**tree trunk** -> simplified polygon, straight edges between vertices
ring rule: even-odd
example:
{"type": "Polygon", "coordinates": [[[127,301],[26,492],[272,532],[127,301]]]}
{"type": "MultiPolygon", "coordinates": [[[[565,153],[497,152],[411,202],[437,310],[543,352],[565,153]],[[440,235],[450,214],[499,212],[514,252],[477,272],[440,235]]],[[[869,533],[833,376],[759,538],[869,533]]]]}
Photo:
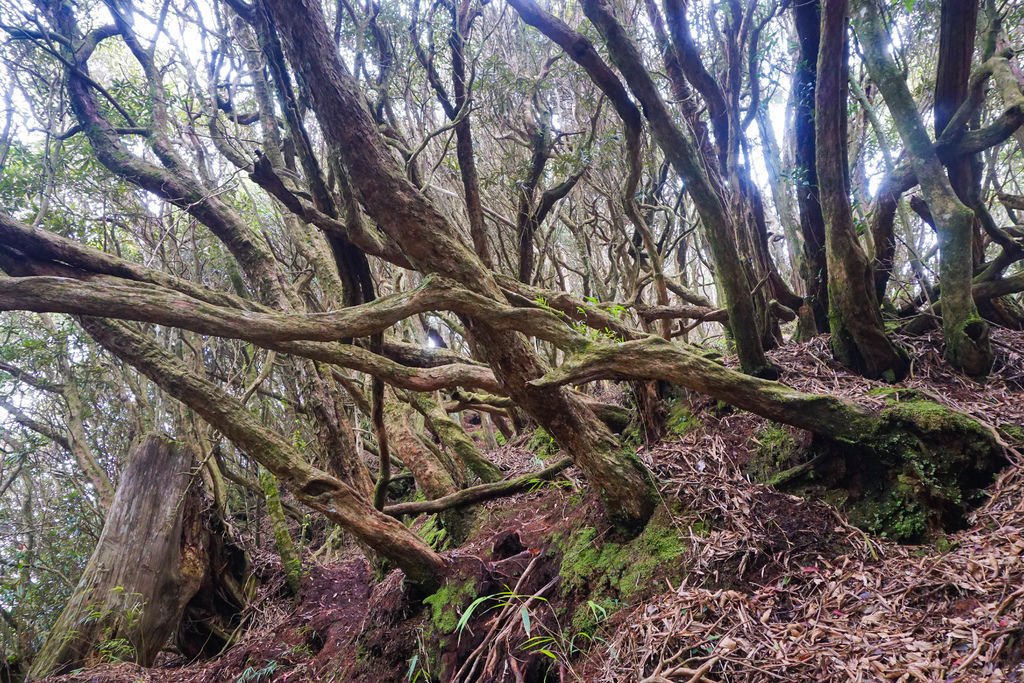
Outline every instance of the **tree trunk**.
{"type": "MultiPolygon", "coordinates": [[[[440,499],[457,493],[465,477],[455,462],[444,463],[420,441],[417,434],[426,434],[423,416],[404,403],[389,402],[386,409],[388,427],[395,454],[412,473],[418,490],[428,500],[440,499]],[[458,477],[452,471],[458,470],[458,477]]],[[[463,510],[450,509],[440,513],[440,519],[450,538],[459,544],[464,539],[469,529],[470,516],[463,510]]]]}
{"type": "Polygon", "coordinates": [[[216,385],[192,372],[178,359],[162,349],[150,339],[120,324],[91,318],[78,318],[89,334],[108,351],[130,364],[169,394],[192,409],[242,450],[269,470],[303,503],[319,511],[354,535],[360,542],[376,551],[402,569],[412,583],[423,589],[436,588],[445,573],[446,563],[402,524],[374,509],[367,498],[361,495],[349,485],[312,466],[292,445],[278,434],[266,428],[240,402],[216,385]]]}
{"type": "MultiPolygon", "coordinates": [[[[329,147],[343,159],[361,204],[386,234],[393,238],[413,266],[424,273],[435,272],[454,279],[475,292],[501,301],[505,300],[493,276],[442,215],[408,182],[380,135],[353,78],[339,57],[328,32],[319,2],[268,0],[264,2],[279,28],[292,63],[309,90],[310,101],[329,147]]],[[[639,461],[623,457],[615,438],[584,404],[566,391],[541,391],[527,383],[543,374],[542,362],[520,336],[467,317],[465,325],[477,353],[488,362],[506,393],[550,432],[573,457],[600,495],[612,518],[624,528],[637,530],[647,521],[657,502],[649,473],[639,461]]]]}
{"type": "Polygon", "coordinates": [[[297,595],[300,588],[303,571],[301,557],[296,550],[288,525],[278,488],[277,481],[267,469],[260,467],[259,483],[265,498],[275,544],[281,562],[287,585],[293,596],[297,595]]]}
{"type": "Polygon", "coordinates": [[[905,79],[887,51],[890,43],[873,0],[862,0],[857,17],[857,31],[864,48],[864,58],[870,74],[885,99],[907,151],[936,224],[940,253],[940,288],[943,304],[943,329],[946,347],[945,358],[955,367],[972,376],[983,376],[990,370],[993,359],[988,325],[978,314],[972,295],[971,284],[973,273],[973,233],[974,213],[960,201],[951,185],[922,121],[905,79]]]}
{"type": "Polygon", "coordinates": [[[819,53],[820,31],[820,0],[808,0],[792,3],[799,44],[799,55],[793,84],[797,105],[794,124],[797,167],[799,171],[797,182],[797,194],[801,228],[804,239],[804,277],[807,294],[818,330],[828,329],[827,263],[825,241],[825,224],[819,197],[815,135],[815,115],[816,65],[819,53]]]}
{"type": "MultiPolygon", "coordinates": [[[[962,119],[956,130],[946,131],[956,112],[967,100],[975,43],[979,4],[978,0],[942,0],[940,16],[939,54],[936,68],[934,116],[934,132],[936,139],[945,134],[962,135],[966,129],[962,119]]],[[[949,180],[958,198],[975,212],[972,228],[972,257],[974,266],[980,266],[984,260],[984,247],[980,213],[985,210],[980,197],[980,166],[974,153],[945,159],[949,180]]]]}
{"type": "Polygon", "coordinates": [[[98,543],[69,602],[51,630],[29,673],[33,679],[111,660],[131,660],[148,667],[178,627],[188,603],[199,590],[210,570],[210,526],[203,512],[207,507],[195,470],[197,465],[195,455],[165,436],[150,436],[135,450],[118,487],[98,543]]]}
{"type": "Polygon", "coordinates": [[[819,194],[826,225],[826,250],[828,271],[829,319],[833,354],[845,365],[869,377],[896,381],[904,377],[909,368],[909,357],[886,336],[875,293],[872,269],[857,239],[849,196],[846,122],[847,110],[847,0],[824,0],[823,6],[815,99],[816,113],[815,122],[819,194]]]}
{"type": "Polygon", "coordinates": [[[421,394],[414,394],[409,397],[410,404],[423,416],[442,443],[455,453],[463,465],[469,468],[483,483],[493,483],[503,479],[503,472],[485,456],[466,433],[462,426],[450,417],[431,397],[421,394]]]}

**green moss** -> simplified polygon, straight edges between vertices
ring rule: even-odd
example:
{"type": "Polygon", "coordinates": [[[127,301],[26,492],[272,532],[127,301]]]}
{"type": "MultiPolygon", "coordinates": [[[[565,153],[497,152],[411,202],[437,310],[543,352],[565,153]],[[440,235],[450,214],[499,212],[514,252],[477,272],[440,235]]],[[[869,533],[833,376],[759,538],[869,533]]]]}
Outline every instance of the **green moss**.
{"type": "Polygon", "coordinates": [[[640,535],[624,543],[608,541],[602,543],[594,527],[583,527],[567,539],[563,539],[563,555],[560,573],[563,594],[578,593],[588,596],[599,605],[608,601],[627,602],[648,587],[656,574],[679,575],[681,567],[676,562],[686,549],[677,529],[672,524],[667,512],[658,512],[640,535]]]}
{"type": "Polygon", "coordinates": [[[1015,425],[1004,425],[1000,427],[1000,431],[1006,440],[1010,442],[1014,445],[1019,445],[1024,444],[1024,427],[1015,425]]]}
{"type": "Polygon", "coordinates": [[[691,532],[698,537],[705,538],[710,536],[711,530],[710,525],[702,520],[697,520],[689,526],[691,532]]]}
{"type": "Polygon", "coordinates": [[[746,465],[746,472],[754,481],[771,484],[778,473],[791,467],[794,463],[799,451],[799,447],[791,432],[777,424],[769,423],[759,430],[754,437],[757,445],[754,453],[746,465]]]}
{"type": "Polygon", "coordinates": [[[880,536],[901,542],[916,542],[924,538],[928,531],[928,515],[919,498],[920,484],[902,474],[896,486],[891,489],[887,495],[877,499],[867,499],[862,503],[851,508],[849,516],[854,524],[880,536]]]}
{"type": "Polygon", "coordinates": [[[424,603],[431,608],[431,623],[437,635],[450,635],[455,632],[462,610],[477,597],[475,582],[471,580],[461,583],[448,583],[436,592],[424,599],[424,603]]]}
{"type": "Polygon", "coordinates": [[[533,435],[527,443],[526,448],[542,459],[548,458],[557,454],[560,449],[554,439],[547,431],[542,428],[537,428],[533,435]]]}
{"type": "Polygon", "coordinates": [[[300,589],[303,575],[303,571],[301,557],[295,546],[289,530],[278,488],[276,479],[267,469],[260,467],[260,484],[264,494],[268,512],[273,531],[274,539],[286,578],[286,582],[292,595],[297,595],[300,589]]]}
{"type": "Polygon", "coordinates": [[[1004,462],[988,431],[972,418],[925,399],[920,393],[894,388],[885,388],[871,393],[887,398],[877,428],[855,445],[818,438],[813,446],[815,453],[813,464],[786,485],[788,491],[827,500],[846,512],[851,522],[863,529],[898,542],[922,543],[939,530],[956,530],[964,526],[968,512],[984,499],[984,491],[1004,462]]]}
{"type": "Polygon", "coordinates": [[[962,414],[954,412],[944,406],[934,402],[917,398],[906,400],[905,394],[901,394],[899,401],[891,401],[882,416],[892,421],[899,421],[911,423],[921,430],[933,432],[941,430],[954,430],[966,432],[974,431],[980,428],[977,422],[962,414]]]}
{"type": "Polygon", "coordinates": [[[445,527],[440,523],[439,519],[436,515],[430,517],[417,531],[418,536],[433,549],[439,551],[447,549],[450,544],[450,537],[445,527]]]}
{"type": "Polygon", "coordinates": [[[675,400],[668,403],[668,412],[665,423],[667,433],[676,436],[682,436],[700,427],[702,422],[683,401],[675,400]]]}

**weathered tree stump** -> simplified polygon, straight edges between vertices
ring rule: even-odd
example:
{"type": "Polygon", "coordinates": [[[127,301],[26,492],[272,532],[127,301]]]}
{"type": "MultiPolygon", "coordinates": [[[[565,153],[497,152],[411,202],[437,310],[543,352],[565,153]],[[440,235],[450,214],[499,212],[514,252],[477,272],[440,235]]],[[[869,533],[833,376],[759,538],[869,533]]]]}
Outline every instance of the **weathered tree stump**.
{"type": "MultiPolygon", "coordinates": [[[[211,570],[212,563],[223,564],[222,539],[212,539],[211,506],[203,491],[194,453],[165,436],[151,435],[135,450],[122,477],[106,519],[103,531],[76,589],[29,670],[30,681],[111,660],[130,660],[149,667],[182,622],[183,615],[203,588],[210,592],[211,583],[224,584],[211,570]]],[[[218,611],[238,610],[237,599],[221,599],[218,611]]]]}

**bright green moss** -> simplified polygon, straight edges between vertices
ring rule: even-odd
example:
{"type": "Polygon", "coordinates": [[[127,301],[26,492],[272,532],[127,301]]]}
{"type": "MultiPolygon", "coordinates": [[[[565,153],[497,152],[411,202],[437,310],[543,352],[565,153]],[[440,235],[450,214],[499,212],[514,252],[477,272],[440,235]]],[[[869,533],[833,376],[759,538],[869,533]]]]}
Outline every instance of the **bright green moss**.
{"type": "Polygon", "coordinates": [[[759,430],[754,437],[756,441],[756,449],[746,466],[746,470],[752,480],[764,483],[770,483],[777,474],[793,465],[799,450],[799,446],[790,431],[776,424],[770,423],[759,430]]]}
{"type": "Polygon", "coordinates": [[[424,599],[424,603],[431,608],[431,623],[438,635],[451,635],[456,629],[462,610],[477,597],[474,581],[470,580],[463,583],[447,584],[433,594],[424,599]]]}
{"type": "Polygon", "coordinates": [[[702,425],[702,421],[690,409],[684,401],[669,401],[665,425],[667,433],[676,436],[682,436],[698,428],[702,425]]]}
{"type": "Polygon", "coordinates": [[[638,537],[624,543],[608,541],[602,543],[593,527],[585,527],[576,531],[565,543],[561,568],[562,589],[565,594],[579,591],[597,600],[617,599],[625,602],[648,587],[653,577],[662,572],[673,575],[679,574],[678,558],[686,551],[686,546],[679,536],[678,530],[666,518],[668,513],[659,513],[638,537]]]}
{"type": "Polygon", "coordinates": [[[881,498],[869,498],[851,507],[849,514],[852,523],[882,537],[899,542],[910,543],[918,542],[924,539],[928,532],[928,513],[919,499],[918,484],[901,475],[900,482],[881,498]]]}
{"type": "Polygon", "coordinates": [[[880,413],[880,424],[871,437],[856,446],[818,439],[814,446],[817,465],[786,488],[794,493],[822,498],[844,510],[853,524],[880,536],[903,543],[923,543],[936,531],[962,528],[968,512],[983,500],[984,489],[1004,462],[987,430],[971,418],[924,398],[917,392],[884,387],[871,393],[886,397],[886,405],[880,413]]]}

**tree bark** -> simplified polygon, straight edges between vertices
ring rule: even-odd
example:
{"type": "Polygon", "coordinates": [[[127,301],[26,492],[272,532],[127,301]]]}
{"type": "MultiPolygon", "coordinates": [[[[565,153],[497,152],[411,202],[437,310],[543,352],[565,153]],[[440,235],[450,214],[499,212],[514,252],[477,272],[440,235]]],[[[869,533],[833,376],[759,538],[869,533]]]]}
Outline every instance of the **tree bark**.
{"type": "MultiPolygon", "coordinates": [[[[724,189],[709,177],[697,149],[675,124],[633,41],[623,29],[606,3],[590,0],[584,3],[585,12],[601,33],[613,61],[642,105],[655,139],[678,174],[684,179],[704,224],[720,281],[723,285],[732,333],[743,370],[755,375],[777,376],[777,372],[764,355],[749,282],[735,245],[736,235],[722,195],[724,189]]],[[[525,22],[537,28],[560,46],[573,61],[577,62],[611,100],[626,127],[627,136],[634,136],[639,141],[640,112],[632,102],[619,79],[603,61],[589,40],[543,10],[533,0],[512,0],[512,4],[525,22]]]]}
{"type": "MultiPolygon", "coordinates": [[[[418,490],[427,500],[444,499],[457,494],[465,478],[462,471],[454,461],[444,462],[419,440],[426,434],[423,417],[406,404],[399,402],[389,402],[386,409],[388,425],[396,455],[412,473],[418,490]]],[[[448,509],[440,511],[440,519],[450,538],[458,544],[465,538],[470,526],[470,516],[461,510],[448,509]]],[[[385,505],[384,510],[387,514],[392,514],[385,505]]]]}
{"type": "Polygon", "coordinates": [[[870,264],[859,243],[854,226],[849,190],[846,125],[847,107],[848,46],[847,35],[848,0],[823,0],[821,17],[820,50],[818,57],[815,102],[815,135],[819,195],[825,220],[828,275],[829,318],[833,354],[845,365],[871,378],[883,377],[890,381],[902,380],[909,368],[909,357],[886,336],[874,288],[874,280],[870,264]]]}
{"type": "Polygon", "coordinates": [[[500,481],[503,477],[501,470],[488,459],[473,442],[462,427],[445,412],[431,397],[421,394],[409,397],[410,403],[424,418],[442,443],[453,451],[464,466],[474,473],[484,484],[500,481]]]}
{"type": "MultiPolygon", "coordinates": [[[[456,231],[403,175],[390,151],[385,145],[353,79],[339,57],[329,35],[319,2],[309,1],[264,0],[283,37],[292,64],[308,88],[312,106],[328,144],[338,150],[350,172],[351,181],[364,209],[395,240],[413,265],[424,273],[438,272],[481,294],[502,302],[503,296],[494,278],[474,252],[461,241],[456,231]]],[[[656,499],[649,473],[637,460],[623,457],[614,437],[584,404],[566,391],[541,391],[527,383],[543,374],[543,365],[521,337],[467,317],[465,326],[479,355],[489,363],[506,393],[551,433],[573,457],[600,494],[611,516],[624,528],[636,530],[644,524],[653,511],[656,499]]]]}
{"type": "Polygon", "coordinates": [[[144,374],[166,392],[189,407],[220,431],[238,447],[269,470],[303,503],[317,510],[349,531],[361,542],[379,553],[404,571],[411,582],[424,589],[436,587],[444,574],[446,563],[407,528],[373,508],[370,502],[347,484],[310,465],[295,448],[279,435],[263,427],[255,416],[238,401],[217,386],[192,372],[179,360],[160,348],[150,339],[120,324],[92,318],[79,318],[88,333],[106,349],[144,374]]]}
{"type": "Polygon", "coordinates": [[[118,487],[98,543],[73,594],[32,665],[29,677],[40,678],[112,659],[127,659],[149,667],[177,628],[188,603],[199,590],[209,569],[209,525],[201,512],[207,507],[195,471],[197,464],[194,454],[164,436],[150,436],[134,451],[118,487]]]}
{"type": "Polygon", "coordinates": [[[797,196],[801,228],[804,240],[804,278],[807,294],[818,330],[828,329],[827,260],[825,242],[825,224],[819,197],[815,135],[815,95],[817,75],[816,65],[820,49],[821,6],[819,0],[806,0],[792,4],[799,45],[799,56],[793,82],[796,97],[795,130],[794,142],[798,169],[797,196]]]}

